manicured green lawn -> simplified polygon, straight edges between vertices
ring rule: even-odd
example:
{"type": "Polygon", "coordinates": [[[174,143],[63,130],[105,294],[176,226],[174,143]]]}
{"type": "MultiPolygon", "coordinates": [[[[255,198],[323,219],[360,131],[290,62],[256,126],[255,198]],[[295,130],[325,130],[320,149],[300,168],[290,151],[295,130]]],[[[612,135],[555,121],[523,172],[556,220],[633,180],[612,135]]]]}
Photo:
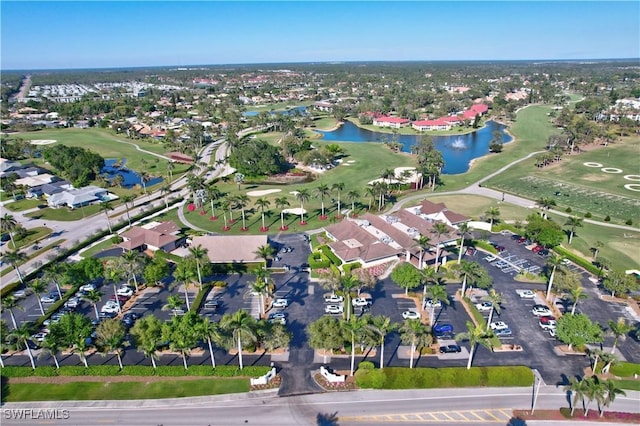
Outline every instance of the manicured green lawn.
{"type": "Polygon", "coordinates": [[[499,208],[501,220],[522,220],[531,212],[529,209],[507,203],[500,202],[492,198],[475,195],[456,195],[444,196],[434,195],[427,198],[434,203],[444,203],[449,210],[466,215],[475,220],[479,220],[491,206],[499,208]]]}
{"type": "MultiPolygon", "coordinates": [[[[111,130],[98,128],[82,129],[70,128],[68,129],[50,129],[18,134],[16,135],[28,140],[57,140],[55,144],[44,145],[43,148],[55,147],[56,144],[62,144],[69,146],[79,146],[95,152],[106,158],[126,158],[126,167],[133,170],[140,171],[144,170],[151,175],[164,176],[168,175],[167,166],[168,161],[142,151],[138,151],[131,143],[136,144],[142,149],[162,155],[167,151],[161,142],[148,139],[140,139],[132,140],[121,134],[117,134],[111,130]]],[[[189,166],[175,163],[175,167],[173,171],[174,177],[186,170],[189,166]]]]}
{"type": "MultiPolygon", "coordinates": [[[[93,215],[100,212],[100,204],[94,204],[75,209],[71,209],[64,207],[55,209],[53,208],[45,208],[25,215],[29,217],[45,220],[68,221],[73,221],[82,219],[93,215]]],[[[115,202],[112,206],[116,206],[115,202]]]]}
{"type": "Polygon", "coordinates": [[[614,222],[623,223],[630,218],[634,224],[640,223],[640,192],[628,190],[623,185],[635,183],[623,177],[627,175],[640,175],[640,169],[637,164],[640,151],[640,140],[626,140],[577,155],[565,155],[559,164],[544,168],[536,168],[532,159],[516,167],[510,169],[488,181],[485,185],[504,191],[524,196],[535,200],[542,197],[554,199],[560,209],[571,208],[574,213],[582,215],[589,212],[601,221],[608,214],[614,222]],[[608,168],[612,171],[620,170],[620,173],[604,173],[600,168],[608,168]],[[602,164],[602,167],[588,167],[584,163],[602,164]],[[561,195],[555,195],[557,191],[561,195]]]}
{"type": "MultiPolygon", "coordinates": [[[[46,205],[46,202],[38,199],[25,199],[27,198],[15,201],[5,204],[3,207],[12,212],[17,212],[32,209],[37,207],[41,205],[46,205]]],[[[3,195],[7,195],[4,192],[3,195]]]]}
{"type": "MultiPolygon", "coordinates": [[[[236,184],[220,182],[217,187],[223,192],[233,194],[269,189],[278,189],[279,192],[263,196],[271,202],[270,215],[265,221],[271,232],[275,232],[279,226],[279,211],[275,210],[274,198],[286,197],[290,204],[290,208],[300,207],[300,203],[291,192],[307,188],[313,196],[305,204],[305,208],[309,213],[304,216],[309,223],[303,226],[299,225],[299,216],[288,214],[285,221],[293,232],[318,228],[332,222],[331,219],[320,221],[321,207],[321,200],[314,192],[319,185],[325,184],[330,187],[336,183],[344,183],[345,187],[342,193],[342,209],[350,208],[350,202],[347,202],[346,194],[353,189],[359,192],[360,209],[368,204],[368,199],[364,194],[369,181],[379,178],[382,170],[415,165],[414,158],[406,154],[393,152],[382,144],[373,143],[369,144],[341,142],[337,142],[344,150],[345,154],[342,165],[320,174],[315,182],[286,185],[271,185],[243,184],[239,192],[236,184]]],[[[210,221],[210,207],[205,205],[205,214],[201,215],[199,211],[186,213],[188,220],[193,224],[209,231],[221,232],[224,225],[221,210],[216,211],[216,215],[221,217],[216,221],[210,221]]],[[[250,203],[246,210],[248,233],[258,233],[261,225],[260,211],[253,205],[259,196],[250,196],[250,203]]],[[[330,200],[337,197],[335,190],[331,196],[325,198],[325,214],[331,218],[336,215],[337,205],[330,200]]],[[[238,220],[228,233],[240,233],[239,228],[243,225],[238,220]]],[[[240,219],[240,211],[236,210],[233,215],[235,219],[240,219]]],[[[314,144],[322,145],[328,142],[315,141],[314,144]]]]}
{"type": "Polygon", "coordinates": [[[29,245],[36,241],[41,239],[50,234],[51,234],[52,230],[47,227],[36,227],[28,230],[26,234],[23,238],[17,239],[14,235],[14,239],[17,247],[14,247],[11,241],[7,242],[7,245],[10,249],[21,248],[29,245]]]}
{"type": "Polygon", "coordinates": [[[314,120],[314,122],[315,128],[323,130],[327,130],[335,128],[337,125],[337,121],[335,118],[331,117],[324,117],[314,120]]]}
{"type": "Polygon", "coordinates": [[[115,382],[111,383],[95,382],[76,382],[64,384],[11,384],[11,379],[8,379],[8,390],[3,398],[5,402],[13,402],[63,400],[119,400],[171,398],[248,392],[250,387],[248,378],[224,378],[193,380],[180,380],[176,378],[171,380],[150,382],[115,382]]]}

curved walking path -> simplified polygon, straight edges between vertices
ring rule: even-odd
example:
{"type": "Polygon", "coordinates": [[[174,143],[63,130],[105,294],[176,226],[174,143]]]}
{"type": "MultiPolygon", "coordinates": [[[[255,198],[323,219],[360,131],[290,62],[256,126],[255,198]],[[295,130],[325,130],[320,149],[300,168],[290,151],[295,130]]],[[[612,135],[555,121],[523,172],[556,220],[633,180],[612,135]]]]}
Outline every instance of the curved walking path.
{"type": "Polygon", "coordinates": [[[135,147],[137,151],[143,152],[169,161],[175,161],[169,157],[146,150],[141,148],[136,144],[132,142],[119,140],[120,139],[113,139],[117,142],[118,142],[131,145],[135,147]]]}

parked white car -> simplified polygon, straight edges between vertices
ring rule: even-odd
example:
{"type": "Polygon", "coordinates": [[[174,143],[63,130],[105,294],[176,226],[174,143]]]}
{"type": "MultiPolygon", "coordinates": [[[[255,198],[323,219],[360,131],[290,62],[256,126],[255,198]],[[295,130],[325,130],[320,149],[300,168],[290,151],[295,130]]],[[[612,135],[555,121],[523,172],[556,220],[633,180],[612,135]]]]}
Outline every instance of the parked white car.
{"type": "Polygon", "coordinates": [[[91,291],[96,290],[96,286],[95,285],[90,283],[91,284],[86,284],[79,287],[79,291],[87,293],[91,291]]]}
{"type": "Polygon", "coordinates": [[[343,312],[343,306],[341,305],[326,305],[325,308],[325,313],[334,314],[342,314],[343,312]]]}
{"type": "Polygon", "coordinates": [[[493,322],[490,324],[490,328],[493,330],[501,330],[508,329],[509,327],[505,322],[501,321],[496,321],[498,322],[493,322]]]}
{"type": "Polygon", "coordinates": [[[106,313],[118,313],[119,311],[118,304],[114,301],[107,301],[107,303],[101,308],[101,312],[106,313]]]}
{"type": "Polygon", "coordinates": [[[407,320],[408,319],[420,319],[421,317],[420,313],[415,311],[411,311],[407,310],[408,311],[404,311],[402,314],[403,319],[407,320]]]}
{"type": "Polygon", "coordinates": [[[134,292],[133,289],[127,286],[123,286],[119,288],[118,288],[116,292],[117,295],[120,296],[130,297],[132,296],[134,292]]]}
{"type": "Polygon", "coordinates": [[[333,294],[329,295],[324,297],[324,302],[327,303],[335,304],[342,303],[344,300],[345,299],[341,296],[333,294]]]}
{"type": "Polygon", "coordinates": [[[370,305],[371,304],[370,300],[363,298],[354,298],[352,301],[353,306],[357,307],[361,307],[370,305]]]}
{"type": "Polygon", "coordinates": [[[68,308],[73,309],[77,308],[80,302],[80,301],[79,297],[72,297],[66,301],[64,305],[64,306],[68,308]]]}
{"type": "Polygon", "coordinates": [[[535,292],[534,292],[531,290],[516,290],[516,292],[519,296],[520,298],[527,299],[533,299],[535,296],[535,292]]]}
{"type": "Polygon", "coordinates": [[[272,304],[272,307],[275,308],[286,308],[288,305],[288,300],[283,298],[278,298],[280,299],[275,299],[272,304]]]}
{"type": "Polygon", "coordinates": [[[492,303],[490,302],[480,302],[482,303],[478,303],[474,306],[478,309],[478,311],[484,312],[482,311],[490,311],[492,308],[492,303]]]}
{"type": "Polygon", "coordinates": [[[539,317],[546,316],[551,316],[552,314],[551,310],[547,307],[543,305],[534,305],[534,306],[531,311],[534,315],[539,317]]]}
{"type": "Polygon", "coordinates": [[[430,299],[429,299],[424,302],[425,308],[438,308],[442,307],[442,302],[438,300],[439,301],[434,301],[430,299]]]}

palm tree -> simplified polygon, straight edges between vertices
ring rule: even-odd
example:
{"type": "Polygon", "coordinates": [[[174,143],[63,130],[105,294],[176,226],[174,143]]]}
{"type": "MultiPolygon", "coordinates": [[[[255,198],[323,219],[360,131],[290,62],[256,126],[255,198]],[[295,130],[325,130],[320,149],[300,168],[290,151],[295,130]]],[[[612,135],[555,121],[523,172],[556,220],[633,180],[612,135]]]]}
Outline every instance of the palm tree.
{"type": "Polygon", "coordinates": [[[222,199],[221,203],[221,207],[223,211],[223,216],[224,224],[223,231],[226,231],[230,229],[227,223],[227,219],[226,214],[227,210],[232,211],[230,210],[231,206],[231,199],[228,197],[226,197],[222,199]]]}
{"type": "Polygon", "coordinates": [[[605,398],[605,388],[599,380],[597,376],[593,376],[582,380],[586,382],[585,395],[588,401],[586,406],[584,414],[586,418],[588,415],[589,409],[591,402],[595,400],[600,407],[605,398]]]}
{"type": "Polygon", "coordinates": [[[265,214],[264,212],[265,208],[269,207],[271,203],[265,198],[263,197],[256,200],[255,204],[260,208],[261,212],[262,227],[260,229],[261,232],[265,232],[269,230],[268,229],[265,225],[265,214]]]}
{"type": "Polygon", "coordinates": [[[131,220],[129,210],[129,203],[133,202],[135,200],[135,196],[133,195],[123,195],[121,198],[122,203],[124,204],[127,216],[129,226],[131,226],[131,220]]]}
{"type": "MultiPolygon", "coordinates": [[[[259,313],[261,317],[265,314],[264,309],[265,307],[264,298],[267,287],[267,283],[263,276],[257,276],[255,282],[250,284],[250,291],[258,294],[260,299],[259,308],[259,313]]],[[[261,269],[260,271],[265,271],[261,269]]]]}
{"type": "Polygon", "coordinates": [[[172,190],[170,184],[166,184],[160,187],[160,193],[164,195],[165,206],[167,210],[169,208],[168,201],[168,194],[170,194],[172,190]]]}
{"type": "Polygon", "coordinates": [[[167,304],[166,304],[161,308],[164,310],[170,310],[173,312],[174,316],[177,316],[177,311],[182,308],[185,302],[185,298],[184,300],[180,295],[176,294],[172,294],[167,297],[167,304]]]}
{"type": "Polygon", "coordinates": [[[323,220],[327,218],[325,214],[324,199],[327,196],[329,196],[331,191],[329,187],[325,184],[322,184],[318,186],[315,191],[317,195],[321,198],[321,214],[320,219],[323,220]]]}
{"type": "Polygon", "coordinates": [[[351,355],[350,374],[352,377],[354,373],[355,363],[355,355],[356,335],[360,335],[363,330],[365,325],[362,319],[353,317],[350,321],[342,321],[341,326],[345,332],[349,334],[351,338],[351,355]]]}
{"type": "Polygon", "coordinates": [[[241,212],[243,225],[241,229],[242,231],[246,231],[248,228],[246,227],[245,214],[245,208],[249,202],[250,200],[248,196],[244,194],[240,194],[235,197],[236,207],[241,209],[241,212]]]}
{"type": "Polygon", "coordinates": [[[5,253],[3,257],[15,270],[20,282],[24,284],[24,280],[21,272],[19,268],[18,264],[23,262],[28,258],[25,254],[17,250],[13,250],[5,253]]]}
{"type": "Polygon", "coordinates": [[[53,282],[57,290],[58,295],[61,300],[62,294],[60,284],[66,273],[69,268],[69,264],[65,263],[53,263],[48,266],[43,275],[43,280],[50,282],[53,282]]]}
{"type": "Polygon", "coordinates": [[[244,310],[238,310],[234,314],[223,316],[220,322],[222,328],[231,332],[233,339],[237,342],[237,346],[240,370],[243,370],[243,361],[242,356],[243,340],[248,340],[253,342],[257,341],[257,335],[255,331],[255,322],[251,316],[244,310]]]}
{"type": "Polygon", "coordinates": [[[444,286],[439,284],[435,284],[437,285],[430,286],[427,291],[427,295],[432,301],[431,313],[430,316],[431,320],[431,324],[435,323],[435,306],[439,301],[449,306],[450,302],[448,295],[444,286]]]}
{"type": "Polygon", "coordinates": [[[579,300],[582,300],[588,298],[588,295],[584,292],[584,288],[582,286],[578,285],[578,286],[571,288],[569,294],[570,292],[570,297],[573,303],[571,314],[575,314],[576,308],[579,300]]]}
{"type": "Polygon", "coordinates": [[[276,208],[281,210],[280,213],[281,223],[280,230],[283,231],[289,229],[287,228],[289,227],[284,224],[284,207],[286,207],[290,205],[286,197],[280,197],[275,199],[275,204],[276,208]]]}
{"type": "Polygon", "coordinates": [[[440,238],[444,234],[448,232],[448,227],[445,223],[441,222],[435,222],[433,225],[433,233],[437,235],[436,252],[436,258],[435,269],[437,273],[439,266],[440,262],[441,242],[440,238]]]}
{"type": "Polygon", "coordinates": [[[490,231],[492,231],[492,227],[495,221],[499,218],[500,214],[500,211],[498,207],[489,207],[485,212],[485,214],[490,221],[490,231]]]}
{"type": "Polygon", "coordinates": [[[99,322],[99,313],[97,307],[97,303],[101,301],[103,294],[97,290],[91,290],[85,297],[92,305],[94,308],[96,318],[99,322]]]}
{"type": "Polygon", "coordinates": [[[373,198],[376,196],[376,189],[373,185],[369,184],[365,189],[365,196],[368,197],[368,211],[370,211],[371,210],[373,198]]]}
{"type": "Polygon", "coordinates": [[[477,262],[469,262],[464,260],[459,264],[453,266],[455,266],[454,270],[459,278],[462,278],[462,282],[461,297],[464,297],[466,292],[466,287],[468,279],[471,278],[472,280],[478,276],[480,272],[479,270],[480,266],[477,262]]]}
{"type": "Polygon", "coordinates": [[[429,331],[429,327],[422,324],[420,320],[416,319],[411,319],[405,321],[399,329],[401,340],[404,344],[411,344],[410,353],[410,368],[413,368],[414,354],[417,348],[430,345],[433,341],[433,339],[429,331]]]}
{"type": "Polygon", "coordinates": [[[423,259],[424,251],[430,246],[429,242],[431,242],[429,238],[425,236],[420,234],[417,240],[417,243],[420,250],[419,261],[418,269],[421,270],[423,269],[423,259]]]}
{"type": "Polygon", "coordinates": [[[341,288],[345,298],[347,307],[347,320],[348,322],[351,318],[352,305],[351,298],[351,291],[356,288],[359,287],[360,283],[357,277],[353,274],[349,275],[343,275],[338,278],[340,288],[341,288]]]}
{"type": "Polygon", "coordinates": [[[189,248],[190,255],[195,259],[199,285],[202,287],[201,262],[202,264],[208,258],[207,255],[208,249],[204,248],[200,245],[196,246],[193,246],[189,248]]]}
{"type": "Polygon", "coordinates": [[[467,369],[471,368],[473,357],[478,344],[480,344],[488,348],[492,348],[492,345],[489,334],[485,330],[480,327],[476,327],[471,321],[467,321],[466,324],[467,328],[467,332],[460,333],[454,337],[456,341],[465,340],[469,341],[470,348],[470,352],[467,365],[467,369]]]}
{"type": "Polygon", "coordinates": [[[331,190],[337,192],[337,217],[341,217],[341,193],[344,189],[346,185],[342,182],[336,182],[338,183],[334,183],[331,187],[331,190]]]}
{"type": "Polygon", "coordinates": [[[579,380],[574,377],[570,377],[570,383],[564,387],[564,391],[572,394],[573,398],[571,405],[571,409],[570,416],[573,416],[577,405],[578,400],[581,399],[583,404],[583,409],[585,406],[584,398],[587,392],[588,384],[586,383],[586,379],[579,380]]]}
{"type": "Polygon", "coordinates": [[[594,245],[595,246],[591,248],[591,250],[593,253],[593,261],[595,262],[597,259],[597,257],[601,248],[604,247],[604,243],[600,241],[596,241],[594,245]]]}
{"type": "Polygon", "coordinates": [[[267,266],[268,259],[273,257],[275,253],[275,249],[270,245],[268,244],[264,244],[266,245],[259,246],[255,252],[254,250],[254,254],[259,257],[263,259],[264,259],[264,270],[265,268],[266,270],[267,266]]]}
{"type": "Polygon", "coordinates": [[[167,169],[169,177],[169,183],[172,183],[173,179],[173,170],[175,169],[175,165],[172,160],[167,163],[167,169]]]}
{"type": "Polygon", "coordinates": [[[578,217],[572,216],[570,216],[565,223],[565,226],[569,226],[570,230],[569,241],[568,240],[569,245],[571,245],[573,237],[575,233],[577,227],[581,227],[583,226],[582,221],[583,223],[583,219],[578,217]]]}
{"type": "Polygon", "coordinates": [[[346,195],[347,201],[348,199],[351,203],[351,211],[355,217],[356,214],[355,211],[355,202],[359,199],[360,195],[358,191],[354,190],[350,190],[346,195]]]}
{"type": "Polygon", "coordinates": [[[217,217],[215,213],[215,208],[214,201],[217,205],[217,201],[222,195],[222,193],[217,187],[212,185],[213,186],[208,187],[206,191],[208,198],[210,202],[211,212],[210,220],[217,220],[217,217]]]}
{"type": "Polygon", "coordinates": [[[162,326],[163,322],[151,314],[142,318],[135,323],[130,332],[136,347],[144,352],[145,356],[150,358],[154,370],[156,369],[157,349],[159,345],[163,342],[162,337],[162,326]]]}
{"type": "Polygon", "coordinates": [[[133,279],[136,292],[138,291],[138,284],[136,275],[142,272],[143,261],[141,257],[139,252],[131,250],[125,252],[121,254],[122,261],[122,265],[128,277],[133,279]]]}
{"type": "Polygon", "coordinates": [[[597,370],[598,362],[601,356],[605,353],[603,350],[599,349],[589,349],[588,351],[588,355],[591,360],[592,357],[593,361],[592,370],[593,374],[597,374],[597,370]]]}
{"type": "Polygon", "coordinates": [[[631,324],[627,323],[624,318],[620,317],[617,321],[609,320],[608,323],[610,334],[614,336],[614,340],[612,348],[611,353],[614,353],[619,339],[621,338],[624,340],[627,334],[634,328],[631,324]]]}
{"type": "Polygon", "coordinates": [[[461,237],[460,242],[460,246],[457,263],[460,264],[464,250],[464,245],[465,239],[469,234],[470,229],[469,226],[468,222],[464,222],[460,224],[459,223],[457,230],[457,234],[461,237]]]}
{"type": "Polygon", "coordinates": [[[548,198],[543,197],[539,199],[538,199],[537,203],[540,207],[542,211],[542,217],[547,220],[547,213],[550,209],[551,207],[556,206],[556,203],[554,199],[548,198]]]}
{"type": "Polygon", "coordinates": [[[139,174],[145,195],[147,194],[147,192],[146,183],[150,181],[151,178],[148,172],[144,171],[140,171],[139,174]]]}
{"type": "Polygon", "coordinates": [[[45,313],[40,296],[43,293],[47,290],[47,284],[39,278],[35,278],[27,285],[36,295],[37,300],[41,311],[42,315],[45,315],[45,313]]]}
{"type": "Polygon", "coordinates": [[[299,191],[296,192],[295,197],[301,204],[300,216],[301,215],[300,225],[306,225],[306,222],[304,220],[304,203],[308,201],[310,201],[309,200],[311,196],[308,190],[309,189],[304,188],[299,191]]]}
{"type": "Polygon", "coordinates": [[[492,288],[489,292],[487,297],[487,301],[491,303],[491,308],[489,316],[487,323],[487,331],[489,331],[490,325],[495,311],[499,316],[501,312],[501,305],[504,301],[503,295],[492,288]]]}
{"type": "Polygon", "coordinates": [[[603,352],[601,355],[601,359],[604,364],[603,368],[601,369],[602,373],[607,374],[609,371],[610,367],[611,367],[619,362],[619,360],[617,356],[613,353],[607,352],[603,352]]]}
{"type": "Polygon", "coordinates": [[[124,344],[124,340],[126,333],[126,331],[121,321],[117,319],[108,319],[110,320],[100,322],[96,330],[97,338],[96,343],[105,357],[110,352],[115,352],[117,357],[120,370],[124,369],[123,368],[121,356],[124,344]]]}
{"type": "Polygon", "coordinates": [[[22,348],[26,349],[33,369],[35,370],[36,366],[34,358],[27,340],[31,337],[32,333],[31,325],[28,323],[24,323],[19,327],[15,328],[9,335],[9,338],[15,339],[17,348],[22,350],[22,348]]]}
{"type": "Polygon", "coordinates": [[[110,234],[113,234],[112,230],[111,225],[109,218],[108,212],[113,209],[110,202],[108,201],[102,201],[100,204],[100,210],[104,212],[106,217],[109,230],[110,234]]]}
{"type": "Polygon", "coordinates": [[[617,382],[614,380],[606,380],[602,382],[604,394],[604,399],[602,402],[602,407],[600,411],[600,416],[602,417],[604,413],[604,408],[610,406],[615,400],[617,395],[626,396],[626,392],[619,388],[617,382]]]}
{"type": "Polygon", "coordinates": [[[16,248],[13,234],[19,225],[13,216],[7,213],[5,213],[0,219],[0,230],[3,232],[8,232],[14,249],[16,248]]]}
{"type": "Polygon", "coordinates": [[[40,347],[44,350],[40,354],[49,353],[52,357],[56,367],[58,370],[60,367],[59,362],[57,358],[57,353],[61,346],[60,342],[57,337],[50,334],[47,334],[42,342],[40,342],[40,347]]]}
{"type": "Polygon", "coordinates": [[[207,340],[209,350],[211,357],[212,368],[216,369],[216,366],[212,342],[217,341],[221,338],[221,330],[218,322],[211,322],[209,318],[207,316],[199,321],[197,328],[197,332],[201,338],[203,338],[207,340]]]}
{"type": "Polygon", "coordinates": [[[547,260],[547,268],[551,268],[551,272],[548,283],[546,295],[546,300],[549,301],[551,297],[551,292],[557,268],[563,264],[564,258],[552,254],[547,260]]]}
{"type": "Polygon", "coordinates": [[[370,330],[374,333],[379,337],[380,351],[380,363],[379,368],[383,370],[384,362],[384,354],[385,340],[386,336],[397,328],[397,324],[391,322],[391,318],[381,315],[377,315],[379,316],[372,317],[370,323],[366,324],[366,328],[370,330]]]}
{"type": "Polygon", "coordinates": [[[25,310],[19,304],[17,299],[12,295],[2,296],[0,303],[1,303],[2,310],[8,310],[15,330],[18,328],[16,320],[13,311],[14,308],[25,310]]]}

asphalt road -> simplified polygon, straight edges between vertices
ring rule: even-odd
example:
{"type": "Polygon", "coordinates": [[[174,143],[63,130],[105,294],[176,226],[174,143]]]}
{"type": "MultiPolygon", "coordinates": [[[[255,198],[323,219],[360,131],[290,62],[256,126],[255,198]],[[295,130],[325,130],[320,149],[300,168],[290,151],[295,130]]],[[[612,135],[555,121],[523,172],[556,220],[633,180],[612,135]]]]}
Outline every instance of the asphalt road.
{"type": "MultiPolygon", "coordinates": [[[[225,395],[217,397],[187,398],[183,400],[115,401],[56,402],[55,409],[67,411],[68,419],[55,419],[39,422],[16,420],[20,408],[41,409],[54,408],[43,403],[6,404],[0,409],[4,425],[48,424],[60,425],[112,424],[133,426],[214,425],[343,425],[384,424],[403,422],[415,424],[419,418],[428,419],[418,423],[449,424],[453,425],[475,423],[509,423],[512,418],[512,409],[531,409],[533,388],[485,388],[481,389],[448,389],[393,391],[366,391],[329,393],[280,398],[257,394],[225,395]],[[444,416],[441,422],[435,421],[436,416],[444,416]]],[[[536,403],[536,409],[568,407],[567,394],[560,388],[541,386],[536,403]]],[[[627,397],[619,396],[608,410],[638,412],[638,392],[629,392],[627,397]]],[[[526,422],[530,425],[554,424],[547,422],[526,422]]]]}

